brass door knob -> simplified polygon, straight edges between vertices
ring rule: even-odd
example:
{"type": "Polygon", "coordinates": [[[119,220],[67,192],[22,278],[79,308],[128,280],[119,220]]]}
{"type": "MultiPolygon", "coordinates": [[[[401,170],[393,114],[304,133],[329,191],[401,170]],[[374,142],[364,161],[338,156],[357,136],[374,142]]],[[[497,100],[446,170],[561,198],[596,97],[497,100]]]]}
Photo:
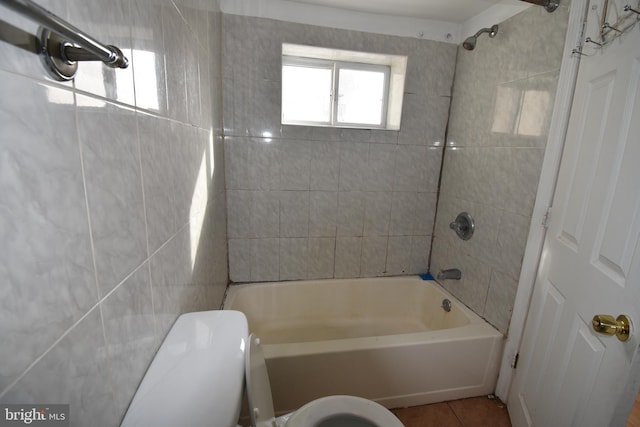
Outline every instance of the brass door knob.
{"type": "Polygon", "coordinates": [[[616,318],[610,315],[604,315],[600,314],[593,317],[592,324],[594,330],[599,333],[610,335],[616,335],[619,340],[624,342],[628,340],[631,333],[631,322],[627,315],[620,315],[616,318]]]}

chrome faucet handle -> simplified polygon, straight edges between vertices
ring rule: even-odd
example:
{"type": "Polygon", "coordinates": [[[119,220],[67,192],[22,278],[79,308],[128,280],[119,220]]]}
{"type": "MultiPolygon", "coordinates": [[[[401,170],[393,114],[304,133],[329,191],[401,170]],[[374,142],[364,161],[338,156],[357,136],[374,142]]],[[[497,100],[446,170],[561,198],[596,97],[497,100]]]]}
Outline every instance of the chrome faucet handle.
{"type": "Polygon", "coordinates": [[[457,215],[456,220],[449,224],[450,228],[454,230],[459,238],[463,240],[468,240],[472,237],[475,230],[475,224],[474,220],[469,213],[463,212],[457,215]]]}

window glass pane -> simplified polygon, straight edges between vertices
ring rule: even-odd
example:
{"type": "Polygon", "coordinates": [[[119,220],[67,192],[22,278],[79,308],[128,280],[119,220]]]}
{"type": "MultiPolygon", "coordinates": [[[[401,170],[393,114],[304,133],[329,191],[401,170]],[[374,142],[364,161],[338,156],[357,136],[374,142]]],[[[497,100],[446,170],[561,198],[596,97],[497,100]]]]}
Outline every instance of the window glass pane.
{"type": "Polygon", "coordinates": [[[309,67],[294,65],[283,65],[282,76],[282,116],[283,122],[320,122],[329,123],[331,114],[332,69],[309,67]]]}
{"type": "Polygon", "coordinates": [[[345,69],[339,69],[339,76],[338,102],[337,113],[337,121],[343,123],[354,123],[361,124],[382,125],[382,115],[384,98],[385,78],[385,72],[345,69]]]}

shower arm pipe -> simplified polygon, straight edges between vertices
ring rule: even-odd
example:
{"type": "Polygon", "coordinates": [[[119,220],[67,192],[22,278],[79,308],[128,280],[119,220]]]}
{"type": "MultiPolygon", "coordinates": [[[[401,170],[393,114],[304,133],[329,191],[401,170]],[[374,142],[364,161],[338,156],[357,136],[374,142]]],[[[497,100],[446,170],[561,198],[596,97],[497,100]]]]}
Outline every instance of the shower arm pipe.
{"type": "Polygon", "coordinates": [[[546,11],[550,13],[556,10],[560,4],[560,0],[520,0],[522,1],[536,5],[544,7],[546,11]]]}
{"type": "Polygon", "coordinates": [[[475,35],[472,37],[479,37],[481,34],[488,33],[490,38],[494,38],[498,31],[498,29],[497,25],[495,25],[489,28],[483,28],[477,31],[475,35]]]}
{"type": "Polygon", "coordinates": [[[61,59],[72,62],[77,61],[100,60],[110,67],[115,68],[128,68],[129,61],[118,47],[110,45],[104,45],[89,35],[31,0],[0,0],[1,4],[23,15],[65,39],[60,45],[60,52],[61,59]]]}

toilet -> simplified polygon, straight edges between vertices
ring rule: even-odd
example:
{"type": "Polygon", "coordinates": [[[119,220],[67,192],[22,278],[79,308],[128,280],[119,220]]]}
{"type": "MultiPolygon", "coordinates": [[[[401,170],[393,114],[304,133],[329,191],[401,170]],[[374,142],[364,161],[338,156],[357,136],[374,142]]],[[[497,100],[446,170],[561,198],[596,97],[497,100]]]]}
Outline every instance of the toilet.
{"type": "Polygon", "coordinates": [[[242,312],[228,310],[217,310],[183,314],[178,318],[160,347],[135,394],[120,427],[174,426],[207,427],[236,427],[241,407],[245,378],[252,427],[403,427],[402,423],[387,409],[375,402],[355,396],[328,396],[310,402],[291,414],[275,418],[267,370],[259,338],[253,335],[249,336],[247,320],[242,312]]]}

